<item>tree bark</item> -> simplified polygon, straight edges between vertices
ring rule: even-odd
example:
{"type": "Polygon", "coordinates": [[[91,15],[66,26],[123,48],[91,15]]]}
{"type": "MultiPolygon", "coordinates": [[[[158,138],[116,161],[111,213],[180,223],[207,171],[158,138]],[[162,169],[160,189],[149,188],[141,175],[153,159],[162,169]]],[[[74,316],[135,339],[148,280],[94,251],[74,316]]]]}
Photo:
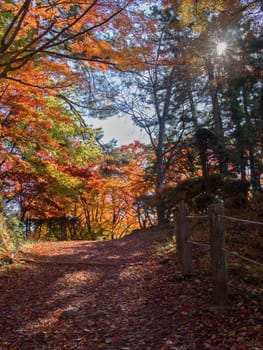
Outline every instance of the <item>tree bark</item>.
{"type": "Polygon", "coordinates": [[[211,62],[211,58],[206,61],[208,73],[209,83],[209,90],[211,98],[212,104],[212,108],[214,124],[214,134],[216,135],[218,144],[217,147],[217,156],[219,164],[220,173],[222,174],[226,174],[227,172],[227,165],[225,153],[224,138],[224,132],[222,124],[221,112],[219,103],[218,98],[218,91],[217,86],[215,82],[215,79],[213,67],[211,62]]]}

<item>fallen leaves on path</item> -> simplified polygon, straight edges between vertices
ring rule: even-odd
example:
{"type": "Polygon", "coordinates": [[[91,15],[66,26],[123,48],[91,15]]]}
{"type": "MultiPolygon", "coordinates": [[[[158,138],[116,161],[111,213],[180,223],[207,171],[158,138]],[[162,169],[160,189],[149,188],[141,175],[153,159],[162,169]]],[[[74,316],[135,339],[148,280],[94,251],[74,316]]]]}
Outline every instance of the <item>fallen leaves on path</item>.
{"type": "Polygon", "coordinates": [[[0,301],[0,350],[88,349],[121,350],[196,350],[201,349],[259,350],[263,349],[262,327],[263,321],[262,311],[257,292],[236,284],[231,285],[232,294],[231,301],[233,308],[227,312],[221,313],[211,308],[211,279],[208,273],[197,272],[188,280],[184,280],[177,269],[173,255],[161,257],[153,253],[153,239],[142,239],[139,233],[119,240],[109,241],[92,241],[47,242],[38,244],[29,252],[20,256],[20,264],[13,265],[0,275],[0,286],[1,290],[0,301]]]}

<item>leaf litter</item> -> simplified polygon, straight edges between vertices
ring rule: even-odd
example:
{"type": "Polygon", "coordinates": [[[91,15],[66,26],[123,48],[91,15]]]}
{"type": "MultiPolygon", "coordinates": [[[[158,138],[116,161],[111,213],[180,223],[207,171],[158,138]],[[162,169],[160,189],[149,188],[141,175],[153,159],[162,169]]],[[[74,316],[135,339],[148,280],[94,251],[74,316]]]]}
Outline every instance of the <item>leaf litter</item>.
{"type": "Polygon", "coordinates": [[[200,350],[204,349],[257,350],[263,349],[263,305],[259,287],[251,286],[235,279],[229,281],[231,310],[223,313],[212,308],[212,284],[210,274],[199,270],[189,279],[183,279],[177,267],[174,253],[166,251],[161,255],[156,253],[156,237],[149,232],[146,238],[138,233],[119,240],[107,241],[75,241],[38,243],[29,252],[20,254],[20,263],[11,266],[0,277],[1,296],[0,301],[0,350],[7,350],[75,349],[134,350],[200,350]]]}

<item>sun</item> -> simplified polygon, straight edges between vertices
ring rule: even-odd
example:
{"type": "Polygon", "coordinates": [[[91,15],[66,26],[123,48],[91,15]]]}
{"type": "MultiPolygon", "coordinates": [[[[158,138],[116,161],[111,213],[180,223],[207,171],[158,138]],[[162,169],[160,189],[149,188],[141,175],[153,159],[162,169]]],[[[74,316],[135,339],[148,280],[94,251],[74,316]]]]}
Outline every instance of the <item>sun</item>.
{"type": "Polygon", "coordinates": [[[216,50],[218,55],[222,55],[225,54],[227,47],[227,46],[226,42],[218,42],[217,47],[216,45],[216,50]]]}

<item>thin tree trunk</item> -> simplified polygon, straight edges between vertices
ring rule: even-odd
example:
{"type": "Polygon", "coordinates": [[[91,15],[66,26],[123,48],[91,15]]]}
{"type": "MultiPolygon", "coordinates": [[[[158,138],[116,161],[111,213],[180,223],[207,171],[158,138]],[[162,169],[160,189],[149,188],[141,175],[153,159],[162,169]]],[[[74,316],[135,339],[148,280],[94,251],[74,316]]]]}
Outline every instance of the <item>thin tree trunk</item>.
{"type": "Polygon", "coordinates": [[[222,124],[222,120],[220,107],[218,99],[218,90],[215,81],[214,72],[212,64],[210,58],[208,61],[207,59],[207,64],[209,83],[209,87],[212,104],[212,108],[214,124],[214,134],[216,135],[218,144],[217,149],[217,155],[219,164],[219,168],[222,175],[227,173],[227,165],[225,153],[224,140],[224,132],[222,124]]]}
{"type": "Polygon", "coordinates": [[[166,222],[165,211],[165,207],[163,201],[161,197],[161,193],[165,182],[165,177],[166,173],[164,157],[164,144],[166,127],[166,123],[169,111],[171,101],[171,97],[175,75],[175,67],[170,72],[170,73],[167,79],[167,87],[162,113],[160,110],[158,97],[156,91],[154,91],[154,101],[156,113],[158,117],[159,130],[158,137],[158,143],[156,149],[156,173],[157,177],[156,182],[157,206],[157,212],[158,224],[162,224],[166,222]]]}
{"type": "Polygon", "coordinates": [[[260,177],[260,173],[256,171],[256,160],[254,154],[253,149],[250,149],[249,152],[249,158],[251,177],[251,181],[252,189],[256,191],[257,191],[261,190],[260,177]]]}
{"type": "Polygon", "coordinates": [[[198,122],[196,110],[195,104],[193,96],[189,79],[186,79],[187,86],[187,90],[188,98],[190,103],[190,107],[192,116],[192,120],[194,127],[195,130],[199,129],[198,128],[198,122]]]}

